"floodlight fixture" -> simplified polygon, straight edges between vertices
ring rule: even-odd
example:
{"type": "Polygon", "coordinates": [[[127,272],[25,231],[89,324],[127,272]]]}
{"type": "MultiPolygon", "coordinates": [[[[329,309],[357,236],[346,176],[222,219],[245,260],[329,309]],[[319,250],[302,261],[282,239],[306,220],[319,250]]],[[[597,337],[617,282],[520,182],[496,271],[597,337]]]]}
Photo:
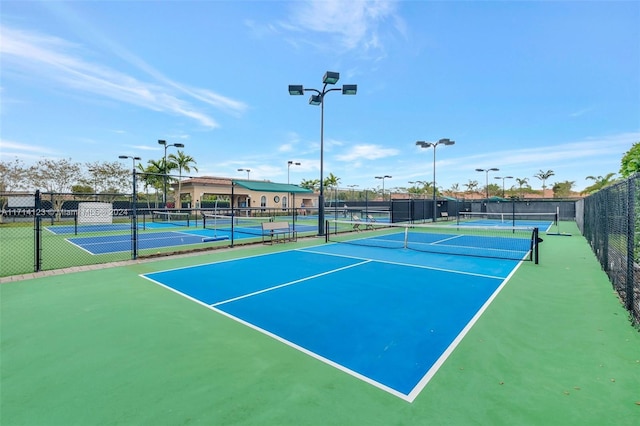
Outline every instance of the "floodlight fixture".
{"type": "Polygon", "coordinates": [[[338,72],[335,72],[327,71],[324,76],[323,79],[323,83],[326,84],[336,84],[340,77],[340,75],[338,72]]]}
{"type": "Polygon", "coordinates": [[[237,171],[242,172],[247,172],[247,178],[248,180],[250,175],[251,169],[245,168],[238,168],[237,171]]]}
{"type": "Polygon", "coordinates": [[[436,147],[439,145],[454,145],[456,141],[453,141],[447,138],[443,138],[436,142],[417,141],[415,146],[419,146],[422,148],[426,148],[433,147],[433,222],[437,221],[437,214],[436,191],[436,147]]]}
{"type": "Polygon", "coordinates": [[[485,169],[479,168],[474,169],[479,172],[485,172],[486,174],[486,198],[488,203],[489,196],[488,177],[489,172],[494,171],[499,171],[499,168],[489,168],[485,169]]]}
{"type": "Polygon", "coordinates": [[[289,177],[290,175],[290,167],[293,165],[298,166],[302,164],[300,162],[296,162],[292,160],[289,160],[287,163],[287,182],[289,185],[290,181],[289,177]]]}
{"type": "Polygon", "coordinates": [[[504,199],[505,195],[505,180],[508,179],[513,179],[513,176],[506,176],[500,177],[496,176],[495,179],[502,179],[502,196],[504,199]]]}
{"type": "Polygon", "coordinates": [[[292,95],[303,95],[304,93],[304,89],[303,85],[289,85],[289,94],[292,95]]]}
{"type": "Polygon", "coordinates": [[[324,98],[327,93],[333,91],[342,91],[342,95],[355,95],[357,92],[357,85],[353,84],[347,84],[342,86],[342,88],[327,88],[328,85],[333,85],[337,83],[340,77],[338,72],[327,71],[323,77],[323,86],[322,90],[310,88],[306,88],[302,85],[288,85],[289,95],[301,95],[305,92],[310,91],[316,93],[309,98],[309,105],[321,106],[320,147],[320,186],[318,200],[318,236],[325,236],[324,212],[325,214],[324,197],[324,187],[323,183],[324,179],[323,172],[324,174],[324,98]]]}
{"type": "Polygon", "coordinates": [[[381,179],[382,181],[382,196],[384,202],[385,194],[385,179],[389,178],[393,178],[392,177],[391,175],[386,175],[382,176],[375,176],[375,179],[381,179]]]}
{"type": "Polygon", "coordinates": [[[320,95],[312,95],[309,100],[309,104],[315,106],[317,106],[321,104],[322,102],[322,96],[320,95]]]}
{"type": "Polygon", "coordinates": [[[355,84],[346,84],[342,86],[342,94],[345,95],[356,95],[357,91],[357,85],[355,84]]]}

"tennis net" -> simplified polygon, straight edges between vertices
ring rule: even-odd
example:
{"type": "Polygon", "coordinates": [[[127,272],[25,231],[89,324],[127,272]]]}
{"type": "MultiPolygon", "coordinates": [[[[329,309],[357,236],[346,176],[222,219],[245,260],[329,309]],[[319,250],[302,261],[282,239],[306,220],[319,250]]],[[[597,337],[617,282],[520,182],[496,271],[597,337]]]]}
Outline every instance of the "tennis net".
{"type": "Polygon", "coordinates": [[[471,226],[399,223],[385,223],[362,221],[341,221],[327,221],[326,241],[392,249],[406,249],[424,252],[431,252],[444,254],[532,261],[538,264],[538,245],[542,241],[538,236],[538,227],[517,226],[513,227],[471,226]]]}
{"type": "Polygon", "coordinates": [[[558,219],[558,212],[544,213],[529,213],[507,212],[460,212],[459,217],[460,221],[479,222],[490,224],[505,224],[515,226],[525,226],[544,225],[548,226],[552,224],[556,226],[558,219]]]}
{"type": "Polygon", "coordinates": [[[190,227],[190,214],[187,212],[160,211],[153,211],[151,217],[152,215],[152,222],[156,223],[160,223],[169,224],[176,226],[183,226],[190,227]]]}
{"type": "Polygon", "coordinates": [[[258,235],[262,235],[262,224],[266,222],[270,222],[274,219],[268,216],[262,217],[235,216],[206,213],[202,213],[203,224],[203,228],[207,229],[211,229],[215,231],[224,231],[258,235]]]}

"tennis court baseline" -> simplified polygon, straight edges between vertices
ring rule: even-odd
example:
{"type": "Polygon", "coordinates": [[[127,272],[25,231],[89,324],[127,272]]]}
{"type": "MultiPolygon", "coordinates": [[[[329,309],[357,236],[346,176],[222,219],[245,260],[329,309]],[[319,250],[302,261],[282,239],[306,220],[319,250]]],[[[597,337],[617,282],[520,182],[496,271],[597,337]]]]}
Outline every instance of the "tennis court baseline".
{"type": "Polygon", "coordinates": [[[413,401],[519,265],[519,261],[513,260],[469,257],[337,244],[327,244],[317,247],[287,251],[146,274],[141,276],[229,317],[366,382],[409,402],[413,401]]]}

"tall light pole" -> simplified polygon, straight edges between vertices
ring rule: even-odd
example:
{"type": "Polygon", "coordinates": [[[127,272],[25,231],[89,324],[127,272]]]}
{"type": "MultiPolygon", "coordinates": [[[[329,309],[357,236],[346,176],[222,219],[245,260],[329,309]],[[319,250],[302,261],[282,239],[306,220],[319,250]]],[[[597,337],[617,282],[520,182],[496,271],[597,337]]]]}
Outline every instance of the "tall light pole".
{"type": "Polygon", "coordinates": [[[323,173],[324,117],[324,98],[326,94],[332,91],[342,91],[342,95],[355,95],[357,92],[357,85],[353,84],[346,84],[339,88],[333,88],[327,89],[327,86],[335,84],[339,79],[339,73],[335,72],[327,71],[323,78],[323,86],[322,90],[306,88],[302,85],[288,85],[289,95],[303,95],[305,91],[311,91],[316,93],[316,95],[312,95],[308,104],[321,106],[320,137],[320,192],[318,200],[319,207],[318,228],[318,236],[324,235],[324,190],[323,173]]]}
{"type": "Polygon", "coordinates": [[[158,144],[163,145],[164,147],[164,156],[163,169],[164,179],[163,177],[164,182],[163,187],[164,185],[163,192],[163,200],[165,207],[168,207],[167,196],[167,171],[168,173],[167,164],[167,148],[173,146],[177,148],[183,148],[185,144],[179,143],[169,144],[164,140],[158,140],[158,144]]]}
{"type": "Polygon", "coordinates": [[[249,178],[251,170],[246,168],[238,168],[237,171],[242,172],[247,172],[247,180],[249,180],[249,178]]]}
{"type": "Polygon", "coordinates": [[[456,141],[453,141],[447,138],[443,138],[437,142],[433,142],[417,141],[416,145],[422,148],[426,148],[433,147],[433,222],[437,221],[437,216],[436,193],[436,147],[439,145],[454,145],[456,141]]]}
{"type": "Polygon", "coordinates": [[[495,179],[502,179],[502,198],[506,197],[505,196],[505,179],[511,179],[514,177],[512,176],[505,176],[503,177],[495,177],[495,179]]]}
{"type": "Polygon", "coordinates": [[[385,199],[385,179],[387,178],[391,178],[393,177],[389,175],[385,175],[383,176],[375,176],[375,179],[381,179],[382,181],[382,194],[383,202],[385,199]]]}
{"type": "Polygon", "coordinates": [[[302,164],[299,162],[295,162],[291,160],[290,159],[287,163],[287,181],[288,185],[290,182],[290,178],[289,180],[290,174],[290,167],[293,165],[299,166],[302,164]]]}
{"type": "Polygon", "coordinates": [[[485,172],[486,174],[486,198],[488,203],[489,197],[488,180],[488,176],[489,172],[494,171],[499,171],[499,169],[497,168],[487,168],[489,169],[476,168],[475,170],[479,172],[485,172]]]}
{"type": "Polygon", "coordinates": [[[141,161],[141,157],[133,156],[120,155],[119,158],[121,159],[125,159],[129,158],[132,159],[133,166],[133,170],[135,170],[136,165],[135,164],[136,161],[141,161]]]}

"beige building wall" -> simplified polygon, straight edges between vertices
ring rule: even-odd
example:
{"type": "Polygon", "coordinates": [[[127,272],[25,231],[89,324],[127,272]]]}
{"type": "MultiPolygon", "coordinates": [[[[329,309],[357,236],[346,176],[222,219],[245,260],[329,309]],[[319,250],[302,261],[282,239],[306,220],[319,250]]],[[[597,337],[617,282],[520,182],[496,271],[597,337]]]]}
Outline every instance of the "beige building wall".
{"type": "MultiPolygon", "coordinates": [[[[300,208],[304,207],[309,208],[317,207],[318,203],[318,194],[314,193],[294,194],[275,192],[271,192],[253,191],[237,185],[233,189],[233,207],[268,208],[287,208],[291,207],[300,208]],[[295,201],[295,205],[291,204],[295,201]]],[[[232,187],[232,180],[227,178],[213,177],[199,177],[197,178],[192,178],[182,181],[180,190],[181,200],[190,200],[192,208],[198,208],[204,195],[213,195],[231,197],[232,187]]],[[[177,195],[178,189],[178,183],[172,183],[171,185],[177,195]]]]}

